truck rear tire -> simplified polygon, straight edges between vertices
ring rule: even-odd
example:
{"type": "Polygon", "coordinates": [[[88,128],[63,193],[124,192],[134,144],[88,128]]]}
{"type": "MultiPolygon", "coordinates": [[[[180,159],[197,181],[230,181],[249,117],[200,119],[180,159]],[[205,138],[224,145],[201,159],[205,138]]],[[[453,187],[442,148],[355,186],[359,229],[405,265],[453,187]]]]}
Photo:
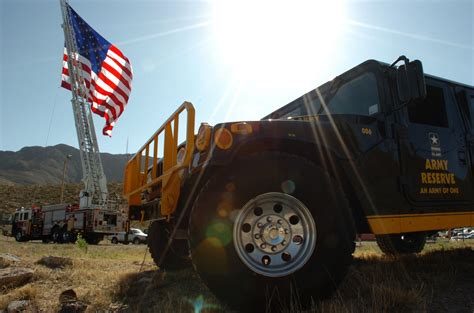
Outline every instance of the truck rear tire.
{"type": "MultiPolygon", "coordinates": [[[[148,246],[152,257],[157,266],[158,265],[160,258],[167,244],[169,236],[172,231],[173,224],[162,221],[153,221],[149,227],[148,236],[148,246]]],[[[166,270],[178,270],[190,267],[191,263],[189,255],[188,244],[187,240],[177,240],[175,239],[169,249],[160,267],[166,270]]]]}
{"type": "Polygon", "coordinates": [[[426,233],[422,232],[415,232],[411,233],[397,234],[381,235],[377,235],[376,240],[377,244],[382,251],[384,253],[389,255],[404,254],[418,253],[422,251],[425,245],[426,241],[426,233]]]}
{"type": "Polygon", "coordinates": [[[66,226],[64,226],[62,230],[62,242],[65,243],[69,243],[76,242],[73,239],[73,235],[72,233],[68,231],[66,226]]]}
{"type": "Polygon", "coordinates": [[[62,243],[63,241],[63,237],[62,230],[58,227],[60,226],[57,226],[53,227],[51,235],[52,237],[52,241],[55,243],[62,243]]]}
{"type": "Polygon", "coordinates": [[[24,241],[24,237],[21,230],[18,230],[15,234],[15,239],[17,242],[21,242],[24,241]]]}
{"type": "Polygon", "coordinates": [[[114,236],[111,240],[111,243],[114,244],[118,244],[118,239],[115,237],[114,236]]]}
{"type": "Polygon", "coordinates": [[[348,204],[343,191],[324,170],[303,158],[281,153],[263,153],[236,162],[221,172],[214,175],[203,188],[194,204],[190,219],[189,236],[191,255],[194,267],[213,293],[221,300],[244,311],[264,311],[266,304],[270,309],[285,302],[288,306],[297,298],[302,307],[309,307],[313,298],[322,298],[331,294],[346,274],[352,260],[355,232],[348,204]]]}

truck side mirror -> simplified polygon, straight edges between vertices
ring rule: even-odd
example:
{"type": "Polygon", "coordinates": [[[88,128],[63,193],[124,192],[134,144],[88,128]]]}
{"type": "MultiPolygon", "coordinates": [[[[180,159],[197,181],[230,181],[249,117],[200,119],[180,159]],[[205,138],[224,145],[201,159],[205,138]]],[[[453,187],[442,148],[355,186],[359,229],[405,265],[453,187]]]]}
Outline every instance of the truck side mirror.
{"type": "Polygon", "coordinates": [[[424,74],[422,64],[419,60],[416,60],[411,62],[405,62],[405,64],[398,67],[396,73],[398,96],[402,102],[406,102],[411,100],[422,99],[426,98],[426,88],[424,74]]]}
{"type": "Polygon", "coordinates": [[[408,69],[409,77],[411,81],[410,84],[412,87],[412,99],[419,99],[421,100],[426,98],[427,91],[426,90],[425,78],[423,70],[422,64],[419,60],[415,60],[408,64],[408,69]]]}

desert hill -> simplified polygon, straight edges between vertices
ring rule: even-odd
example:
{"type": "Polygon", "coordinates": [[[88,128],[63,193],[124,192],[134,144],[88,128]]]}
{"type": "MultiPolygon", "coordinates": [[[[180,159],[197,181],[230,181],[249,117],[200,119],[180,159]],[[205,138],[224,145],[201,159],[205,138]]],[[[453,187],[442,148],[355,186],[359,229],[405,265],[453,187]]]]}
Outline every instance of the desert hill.
{"type": "MultiPolygon", "coordinates": [[[[81,181],[82,177],[82,168],[79,150],[73,147],[59,143],[59,145],[46,147],[25,147],[16,152],[10,151],[0,151],[0,184],[4,185],[21,184],[25,185],[40,184],[61,184],[64,160],[68,154],[73,156],[68,160],[65,181],[69,183],[77,183],[81,181]]],[[[123,178],[124,167],[130,156],[125,154],[117,154],[101,153],[101,157],[106,177],[109,182],[121,182],[123,178]]]]}

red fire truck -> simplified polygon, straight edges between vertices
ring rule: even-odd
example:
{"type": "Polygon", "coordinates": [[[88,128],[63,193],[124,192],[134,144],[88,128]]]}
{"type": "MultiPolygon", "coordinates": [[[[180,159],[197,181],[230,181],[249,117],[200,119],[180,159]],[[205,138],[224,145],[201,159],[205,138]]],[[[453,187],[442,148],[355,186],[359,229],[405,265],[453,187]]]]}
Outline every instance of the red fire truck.
{"type": "Polygon", "coordinates": [[[40,240],[46,243],[52,241],[58,243],[62,243],[75,242],[78,234],[81,234],[89,244],[96,244],[103,239],[104,235],[112,234],[121,231],[127,227],[127,214],[118,210],[103,209],[99,207],[91,209],[81,209],[79,205],[59,204],[54,205],[46,205],[41,207],[23,208],[17,209],[12,218],[12,235],[17,241],[40,240]]]}

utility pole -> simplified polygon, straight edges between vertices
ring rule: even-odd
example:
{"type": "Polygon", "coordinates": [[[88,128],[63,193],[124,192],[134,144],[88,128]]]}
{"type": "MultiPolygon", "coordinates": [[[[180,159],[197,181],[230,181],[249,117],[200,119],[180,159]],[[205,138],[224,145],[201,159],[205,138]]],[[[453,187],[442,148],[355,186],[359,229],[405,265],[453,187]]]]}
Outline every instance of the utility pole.
{"type": "Polygon", "coordinates": [[[60,202],[62,205],[64,198],[64,190],[65,174],[66,170],[67,160],[71,158],[73,156],[70,154],[68,154],[64,160],[63,173],[62,178],[61,193],[60,202]]]}

